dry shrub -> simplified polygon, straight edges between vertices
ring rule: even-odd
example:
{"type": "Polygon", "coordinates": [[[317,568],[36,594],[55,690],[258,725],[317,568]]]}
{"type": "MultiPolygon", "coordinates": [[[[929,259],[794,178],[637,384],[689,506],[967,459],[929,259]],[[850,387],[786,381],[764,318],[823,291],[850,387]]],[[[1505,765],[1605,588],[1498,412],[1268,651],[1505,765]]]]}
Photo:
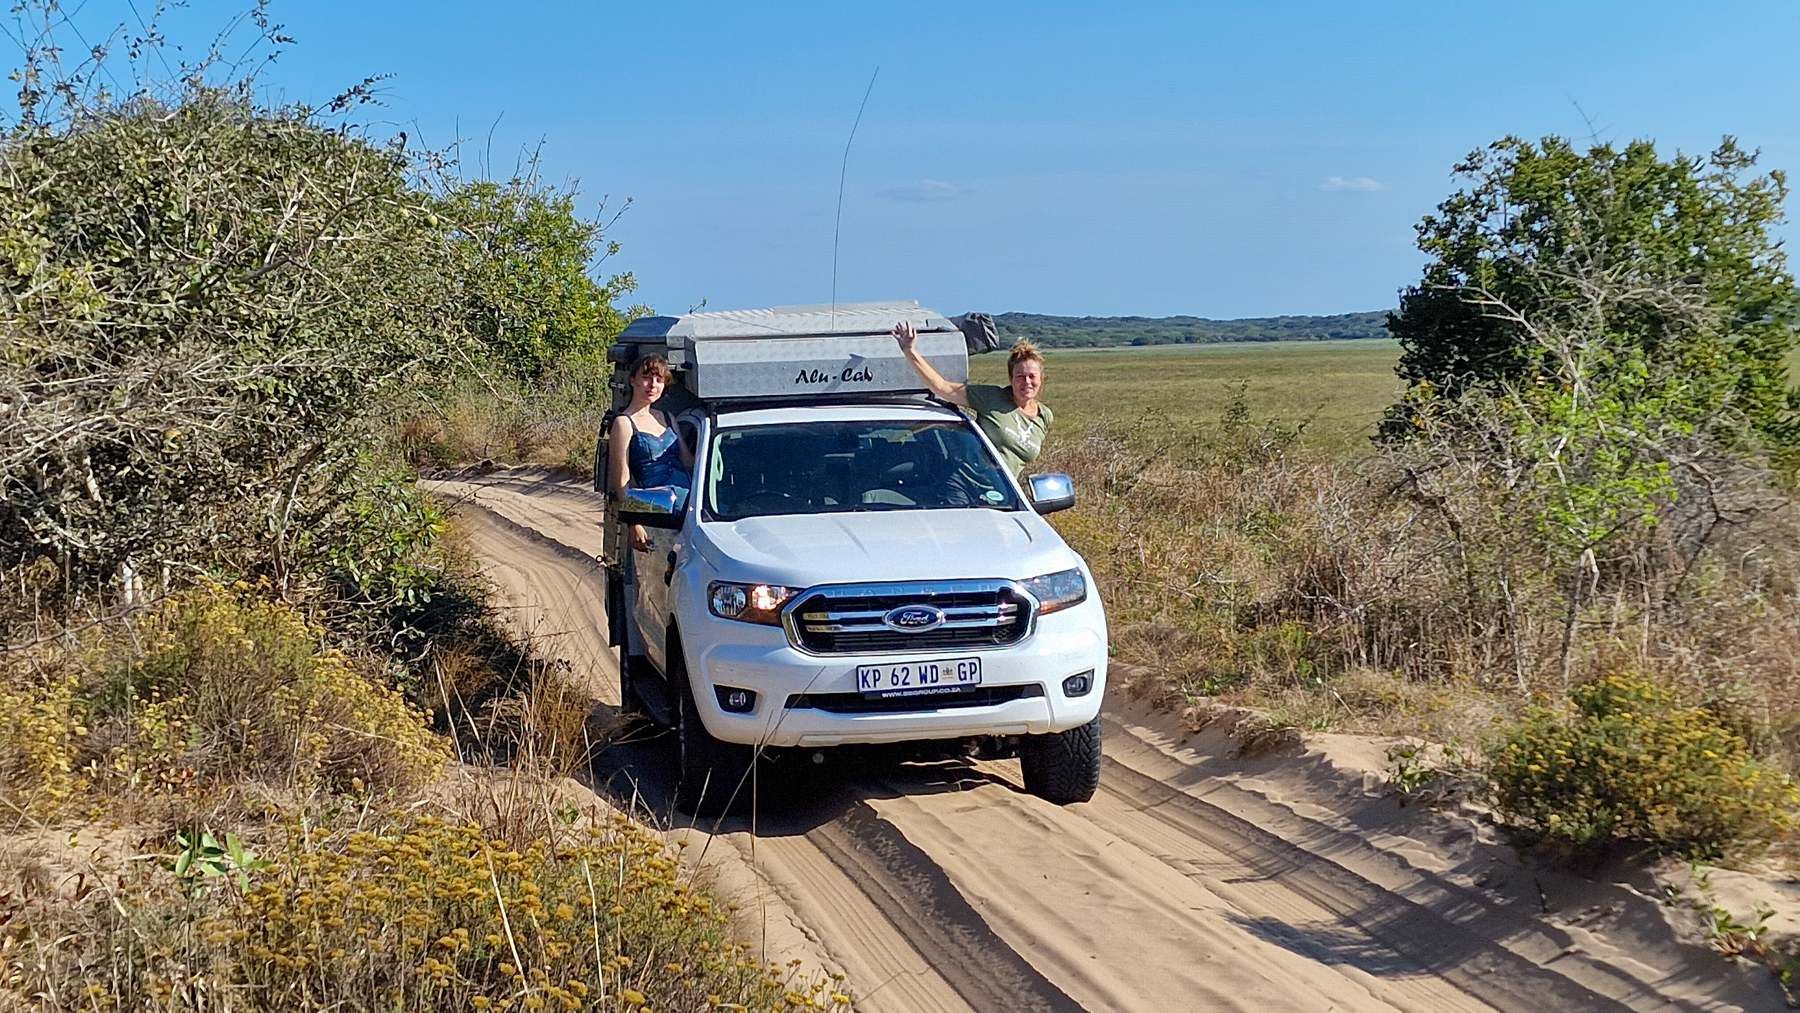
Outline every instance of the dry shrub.
{"type": "Polygon", "coordinates": [[[825,979],[800,979],[792,968],[765,967],[731,937],[728,912],[684,876],[678,862],[657,837],[621,816],[584,819],[572,813],[553,832],[520,846],[495,838],[481,825],[427,816],[395,819],[372,828],[296,825],[242,865],[227,859],[219,876],[176,876],[165,863],[133,863],[93,882],[73,901],[30,903],[1,931],[4,976],[19,996],[48,1010],[204,1008],[226,1010],[316,1009],[371,1010],[650,1008],[693,1011],[737,1003],[740,1008],[846,1008],[851,1000],[825,979]],[[133,902],[116,904],[114,882],[133,902]]]}
{"type": "Polygon", "coordinates": [[[3,789],[11,803],[26,811],[54,812],[58,803],[77,793],[194,798],[246,780],[290,790],[343,789],[355,784],[398,790],[417,786],[440,771],[448,751],[376,663],[324,645],[324,634],[291,607],[242,584],[235,587],[208,586],[170,599],[149,614],[89,631],[72,646],[63,643],[16,657],[5,670],[0,697],[22,719],[0,724],[0,755],[10,774],[3,789]]]}

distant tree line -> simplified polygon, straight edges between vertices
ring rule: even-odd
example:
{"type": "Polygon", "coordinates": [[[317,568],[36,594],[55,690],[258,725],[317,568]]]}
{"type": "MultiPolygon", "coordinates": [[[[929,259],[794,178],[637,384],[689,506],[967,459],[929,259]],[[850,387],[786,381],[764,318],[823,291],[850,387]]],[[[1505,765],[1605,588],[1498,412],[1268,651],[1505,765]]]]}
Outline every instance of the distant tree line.
{"type": "Polygon", "coordinates": [[[1284,341],[1314,341],[1389,337],[1386,311],[1373,311],[1319,316],[1299,315],[1219,320],[1191,316],[1149,317],[1060,316],[1015,312],[995,315],[1000,333],[1010,340],[1025,339],[1049,347],[1098,347],[1284,341]]]}

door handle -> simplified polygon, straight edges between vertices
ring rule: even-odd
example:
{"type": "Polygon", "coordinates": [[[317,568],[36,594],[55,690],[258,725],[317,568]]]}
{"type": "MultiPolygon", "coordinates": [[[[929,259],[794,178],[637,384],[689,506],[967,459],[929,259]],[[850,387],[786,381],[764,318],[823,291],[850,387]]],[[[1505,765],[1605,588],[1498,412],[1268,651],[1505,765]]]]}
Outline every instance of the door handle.
{"type": "Polygon", "coordinates": [[[676,564],[677,556],[675,551],[671,549],[666,558],[666,567],[663,579],[666,586],[672,584],[673,570],[676,564]]]}

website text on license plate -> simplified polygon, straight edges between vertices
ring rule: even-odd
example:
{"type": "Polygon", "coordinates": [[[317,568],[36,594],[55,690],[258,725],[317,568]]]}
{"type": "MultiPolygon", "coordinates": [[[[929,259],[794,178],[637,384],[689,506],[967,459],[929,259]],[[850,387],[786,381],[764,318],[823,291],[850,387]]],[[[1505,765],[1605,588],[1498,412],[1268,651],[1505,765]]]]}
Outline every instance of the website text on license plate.
{"type": "Polygon", "coordinates": [[[893,664],[859,665],[856,670],[858,690],[863,694],[877,698],[922,695],[951,692],[981,684],[980,658],[964,658],[930,661],[917,661],[893,664]]]}

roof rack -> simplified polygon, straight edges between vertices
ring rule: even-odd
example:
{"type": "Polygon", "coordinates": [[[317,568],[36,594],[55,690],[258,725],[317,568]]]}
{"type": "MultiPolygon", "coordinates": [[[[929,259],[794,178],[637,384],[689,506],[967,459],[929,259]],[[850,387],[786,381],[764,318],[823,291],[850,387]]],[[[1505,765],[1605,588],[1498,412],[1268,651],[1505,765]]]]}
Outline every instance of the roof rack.
{"type": "Polygon", "coordinates": [[[911,300],[708,312],[641,318],[628,325],[608,354],[614,363],[625,364],[651,353],[662,354],[676,370],[688,392],[701,401],[863,399],[875,395],[926,393],[922,379],[901,354],[890,333],[899,322],[910,321],[919,334],[915,348],[949,381],[961,384],[968,376],[968,351],[960,328],[948,318],[911,300]]]}
{"type": "Polygon", "coordinates": [[[715,415],[733,412],[742,412],[773,408],[793,407],[797,404],[824,407],[851,405],[876,405],[902,407],[926,407],[955,409],[955,405],[924,392],[908,393],[848,393],[802,398],[790,397],[752,397],[711,399],[706,403],[715,415]]]}

